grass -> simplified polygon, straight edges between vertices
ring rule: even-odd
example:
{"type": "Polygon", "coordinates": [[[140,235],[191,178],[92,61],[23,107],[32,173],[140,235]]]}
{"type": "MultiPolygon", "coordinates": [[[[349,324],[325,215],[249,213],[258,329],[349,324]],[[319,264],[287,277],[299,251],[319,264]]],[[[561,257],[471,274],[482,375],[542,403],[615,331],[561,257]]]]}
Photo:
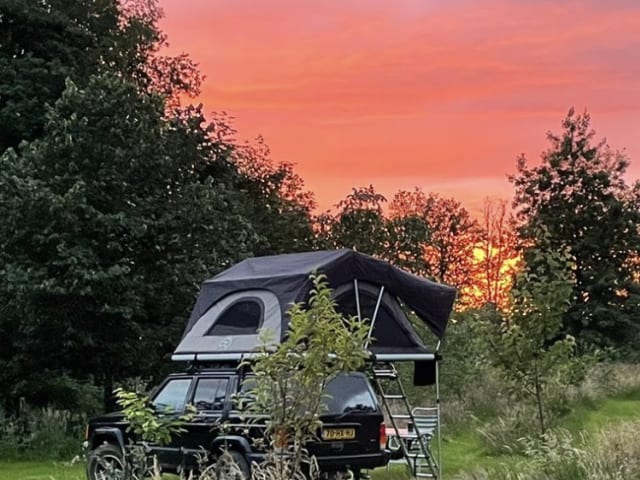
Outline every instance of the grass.
{"type": "Polygon", "coordinates": [[[594,401],[586,401],[578,405],[563,419],[562,426],[574,434],[583,431],[594,433],[600,430],[604,426],[613,422],[640,418],[640,389],[635,389],[607,399],[594,401]]]}
{"type": "MultiPolygon", "coordinates": [[[[572,410],[563,420],[560,426],[575,434],[581,431],[594,433],[613,423],[640,418],[640,389],[636,389],[602,400],[584,401],[574,406],[572,410]]],[[[479,435],[475,430],[470,429],[445,438],[443,445],[443,466],[444,478],[452,478],[455,474],[479,467],[486,468],[517,461],[518,457],[508,456],[491,456],[486,454],[479,435]]],[[[85,480],[84,463],[72,465],[68,462],[40,461],[18,462],[8,462],[0,461],[0,480],[85,480]]],[[[409,478],[403,464],[393,464],[387,473],[386,467],[373,472],[373,480],[401,480],[409,478]]]]}
{"type": "Polygon", "coordinates": [[[0,480],[86,480],[84,465],[80,463],[72,465],[68,462],[40,461],[30,461],[28,462],[0,462],[0,480]]]}

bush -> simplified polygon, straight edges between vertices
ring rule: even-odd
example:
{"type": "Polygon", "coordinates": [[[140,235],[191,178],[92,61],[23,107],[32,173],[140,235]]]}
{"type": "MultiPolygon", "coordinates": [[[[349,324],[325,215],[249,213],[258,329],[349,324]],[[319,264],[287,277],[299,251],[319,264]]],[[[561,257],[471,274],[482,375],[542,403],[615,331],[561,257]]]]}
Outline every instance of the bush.
{"type": "Polygon", "coordinates": [[[80,380],[67,375],[47,371],[43,371],[36,374],[32,374],[16,382],[10,395],[15,398],[26,398],[30,406],[39,407],[50,407],[60,410],[66,410],[85,414],[89,416],[99,413],[103,407],[102,389],[93,384],[92,379],[80,380]]]}
{"type": "Polygon", "coordinates": [[[478,430],[487,453],[495,455],[520,453],[524,453],[525,447],[525,440],[529,438],[537,432],[536,414],[532,407],[521,404],[517,404],[512,407],[507,409],[502,416],[496,417],[485,423],[478,430]]]}
{"type": "Polygon", "coordinates": [[[65,410],[58,410],[50,407],[44,408],[34,408],[23,405],[18,415],[10,416],[0,410],[0,458],[19,460],[36,459],[70,459],[80,453],[82,438],[86,417],[82,415],[74,415],[65,410]]]}

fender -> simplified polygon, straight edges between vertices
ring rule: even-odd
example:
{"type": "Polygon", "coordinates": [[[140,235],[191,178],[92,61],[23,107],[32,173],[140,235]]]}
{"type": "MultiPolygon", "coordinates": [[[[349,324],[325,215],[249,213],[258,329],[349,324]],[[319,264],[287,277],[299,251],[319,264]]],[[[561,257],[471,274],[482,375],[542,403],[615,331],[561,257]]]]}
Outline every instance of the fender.
{"type": "Polygon", "coordinates": [[[125,444],[123,432],[119,429],[114,427],[99,427],[94,430],[93,435],[91,440],[91,444],[94,448],[99,445],[94,445],[95,439],[97,437],[105,437],[116,440],[116,441],[122,452],[125,452],[125,444]]]}
{"type": "Polygon", "coordinates": [[[251,445],[247,439],[239,435],[230,435],[226,436],[222,436],[218,437],[212,442],[211,447],[211,451],[214,452],[222,449],[226,446],[232,446],[238,448],[242,453],[247,454],[251,453],[252,451],[251,445]]]}

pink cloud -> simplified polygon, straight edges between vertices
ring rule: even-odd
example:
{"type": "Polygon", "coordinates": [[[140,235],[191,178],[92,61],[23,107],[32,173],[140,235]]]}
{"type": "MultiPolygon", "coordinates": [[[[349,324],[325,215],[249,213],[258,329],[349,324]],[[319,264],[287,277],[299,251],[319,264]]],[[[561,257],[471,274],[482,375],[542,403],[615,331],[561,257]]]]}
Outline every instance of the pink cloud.
{"type": "Polygon", "coordinates": [[[577,1],[491,0],[486,2],[419,0],[362,0],[325,2],[226,0],[162,1],[167,16],[161,25],[169,35],[171,52],[187,51],[198,61],[207,78],[201,99],[208,110],[225,110],[235,115],[241,135],[248,138],[263,133],[277,159],[296,162],[308,185],[317,193],[322,208],[336,202],[353,186],[373,183],[385,189],[410,188],[409,179],[429,188],[453,185],[448,191],[462,201],[475,202],[476,190],[511,192],[505,176],[514,169],[514,156],[524,151],[533,161],[545,146],[544,132],[557,129],[568,107],[588,108],[599,133],[615,147],[626,148],[633,161],[630,178],[640,178],[640,141],[637,128],[640,109],[640,3],[629,1],[577,1]]]}

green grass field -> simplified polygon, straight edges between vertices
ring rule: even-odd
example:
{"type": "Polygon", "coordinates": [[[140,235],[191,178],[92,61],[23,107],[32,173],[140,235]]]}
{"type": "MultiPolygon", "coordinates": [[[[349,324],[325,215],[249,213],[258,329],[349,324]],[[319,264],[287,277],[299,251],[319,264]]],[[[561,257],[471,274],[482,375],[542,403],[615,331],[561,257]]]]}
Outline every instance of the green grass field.
{"type": "MultiPolygon", "coordinates": [[[[593,433],[614,422],[640,418],[640,388],[608,399],[594,402],[587,402],[576,406],[560,425],[574,433],[584,431],[593,433]]],[[[479,436],[474,430],[469,430],[452,437],[445,437],[443,444],[443,478],[452,478],[456,473],[472,469],[480,466],[484,467],[514,461],[514,457],[504,456],[499,457],[486,455],[479,436]]],[[[18,462],[0,461],[0,480],[85,480],[84,464],[78,463],[73,465],[69,462],[39,461],[18,462]]],[[[399,480],[408,477],[402,464],[391,465],[389,473],[385,467],[376,471],[373,476],[375,480],[399,480]]],[[[171,475],[166,478],[176,478],[171,475]]]]}

